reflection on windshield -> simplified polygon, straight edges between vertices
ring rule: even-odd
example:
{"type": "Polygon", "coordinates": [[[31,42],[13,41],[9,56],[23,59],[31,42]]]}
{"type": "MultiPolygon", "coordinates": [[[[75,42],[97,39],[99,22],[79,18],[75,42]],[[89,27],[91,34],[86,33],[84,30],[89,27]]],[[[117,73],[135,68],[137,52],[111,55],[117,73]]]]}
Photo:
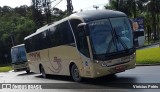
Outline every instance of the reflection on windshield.
{"type": "Polygon", "coordinates": [[[91,31],[90,30],[90,35],[93,45],[94,51],[95,49],[94,54],[102,54],[106,53],[108,49],[106,48],[110,48],[108,52],[115,52],[116,50],[116,49],[113,43],[112,35],[111,30],[112,32],[112,27],[110,25],[109,20],[98,20],[100,21],[96,21],[89,24],[90,29],[91,31]]]}
{"type": "Polygon", "coordinates": [[[105,54],[121,51],[129,49],[133,47],[133,42],[132,38],[133,39],[129,23],[127,18],[123,17],[119,18],[110,18],[109,20],[107,19],[94,21],[89,23],[90,31],[90,37],[93,48],[93,53],[96,54],[105,54]]]}
{"type": "Polygon", "coordinates": [[[133,47],[133,40],[131,39],[133,39],[131,31],[131,26],[130,28],[129,21],[125,18],[111,18],[110,20],[113,28],[114,30],[112,31],[115,31],[115,35],[117,36],[117,45],[118,51],[123,51],[121,50],[129,49],[133,47]]]}

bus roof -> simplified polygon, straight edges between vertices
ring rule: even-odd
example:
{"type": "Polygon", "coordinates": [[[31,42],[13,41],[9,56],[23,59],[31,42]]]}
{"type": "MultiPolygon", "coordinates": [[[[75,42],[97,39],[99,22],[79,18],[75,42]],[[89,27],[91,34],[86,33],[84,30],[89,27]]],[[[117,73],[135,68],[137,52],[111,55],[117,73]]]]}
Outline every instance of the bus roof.
{"type": "Polygon", "coordinates": [[[113,17],[111,18],[116,17],[126,17],[126,14],[123,13],[118,11],[108,10],[88,10],[86,11],[75,13],[71,15],[70,16],[63,19],[59,21],[55,22],[50,25],[46,25],[38,29],[37,30],[36,32],[24,38],[24,40],[25,40],[42,32],[48,29],[49,28],[50,28],[62,22],[67,20],[76,18],[80,18],[84,19],[85,22],[89,22],[89,21],[101,19],[109,18],[113,17]]]}
{"type": "Polygon", "coordinates": [[[21,44],[19,45],[14,46],[11,48],[16,48],[22,46],[26,45],[25,44],[21,44]]]}
{"type": "Polygon", "coordinates": [[[79,12],[72,15],[76,15],[79,16],[83,18],[85,22],[87,22],[95,20],[107,18],[120,17],[126,17],[127,15],[122,12],[118,11],[111,10],[107,10],[103,9],[105,10],[88,10],[83,12],[79,12]]]}

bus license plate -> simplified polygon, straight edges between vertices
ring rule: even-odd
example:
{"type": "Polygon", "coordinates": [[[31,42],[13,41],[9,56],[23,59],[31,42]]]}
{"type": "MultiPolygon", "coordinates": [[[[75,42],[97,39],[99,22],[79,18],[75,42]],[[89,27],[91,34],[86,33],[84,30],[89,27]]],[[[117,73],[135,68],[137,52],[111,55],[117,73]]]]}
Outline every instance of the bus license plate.
{"type": "Polygon", "coordinates": [[[120,72],[125,71],[125,67],[122,65],[118,65],[120,66],[116,66],[115,69],[116,72],[120,72]]]}

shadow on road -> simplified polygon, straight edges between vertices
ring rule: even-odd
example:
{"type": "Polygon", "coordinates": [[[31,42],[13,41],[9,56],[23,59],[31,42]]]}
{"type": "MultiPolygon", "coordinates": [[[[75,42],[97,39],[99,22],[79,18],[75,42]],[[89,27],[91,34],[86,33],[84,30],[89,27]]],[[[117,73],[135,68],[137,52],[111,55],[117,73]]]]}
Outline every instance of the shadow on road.
{"type": "MultiPolygon", "coordinates": [[[[69,89],[99,89],[114,88],[121,88],[119,89],[132,88],[133,86],[132,82],[133,83],[136,83],[136,78],[132,77],[119,77],[116,75],[111,75],[103,77],[91,79],[92,78],[84,78],[83,81],[78,83],[74,82],[73,81],[71,78],[72,77],[65,76],[53,75],[49,75],[47,78],[47,79],[54,80],[67,81],[72,82],[74,83],[57,83],[51,87],[54,88],[69,89]]],[[[41,74],[40,76],[35,76],[38,78],[42,78],[41,74]]]]}
{"type": "Polygon", "coordinates": [[[80,83],[83,84],[92,85],[93,87],[91,88],[95,87],[94,88],[102,89],[111,88],[116,88],[124,89],[128,88],[126,89],[131,88],[133,87],[133,83],[136,83],[137,82],[136,78],[132,77],[119,77],[116,75],[112,76],[114,75],[110,75],[108,76],[102,77],[94,79],[84,79],[84,81],[80,83]]]}
{"type": "MultiPolygon", "coordinates": [[[[46,79],[54,80],[65,81],[72,81],[71,77],[67,76],[55,75],[47,75],[47,78],[46,79]]],[[[39,76],[34,76],[37,78],[43,78],[42,75],[37,75],[39,76]]]]}
{"type": "Polygon", "coordinates": [[[17,76],[21,76],[32,75],[36,73],[31,72],[29,73],[22,73],[17,75],[17,76]]]}

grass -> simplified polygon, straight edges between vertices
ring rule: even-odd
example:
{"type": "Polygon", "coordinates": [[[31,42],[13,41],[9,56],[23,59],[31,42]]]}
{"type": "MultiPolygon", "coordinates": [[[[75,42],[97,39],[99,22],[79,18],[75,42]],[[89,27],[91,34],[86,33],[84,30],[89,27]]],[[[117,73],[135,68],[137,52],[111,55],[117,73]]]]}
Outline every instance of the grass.
{"type": "Polygon", "coordinates": [[[155,47],[157,48],[150,48],[141,50],[137,50],[136,53],[136,63],[139,64],[158,64],[156,63],[160,64],[160,47],[155,47]]]}
{"type": "Polygon", "coordinates": [[[12,68],[11,66],[3,66],[1,67],[0,68],[0,72],[7,72],[13,69],[12,68]]]}

